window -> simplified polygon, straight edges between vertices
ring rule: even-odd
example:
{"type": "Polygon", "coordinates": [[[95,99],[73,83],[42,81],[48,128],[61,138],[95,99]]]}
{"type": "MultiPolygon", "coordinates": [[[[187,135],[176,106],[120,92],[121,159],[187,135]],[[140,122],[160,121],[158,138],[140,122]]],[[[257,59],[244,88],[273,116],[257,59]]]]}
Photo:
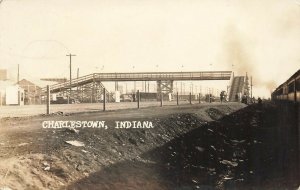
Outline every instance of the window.
{"type": "Polygon", "coordinates": [[[296,81],[296,90],[299,91],[300,91],[300,76],[296,81]]]}
{"type": "Polygon", "coordinates": [[[288,93],[294,92],[294,82],[291,82],[288,86],[288,93]]]}

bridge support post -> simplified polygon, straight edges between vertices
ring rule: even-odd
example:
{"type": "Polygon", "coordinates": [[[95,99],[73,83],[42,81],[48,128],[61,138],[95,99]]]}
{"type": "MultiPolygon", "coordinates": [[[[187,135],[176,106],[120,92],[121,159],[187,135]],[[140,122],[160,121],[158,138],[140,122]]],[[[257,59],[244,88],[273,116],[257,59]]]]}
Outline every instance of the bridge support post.
{"type": "Polygon", "coordinates": [[[157,81],[157,90],[158,100],[160,100],[161,99],[163,94],[168,94],[166,95],[173,94],[173,80],[169,80],[167,81],[157,81]]]}
{"type": "Polygon", "coordinates": [[[95,97],[95,91],[97,91],[95,81],[95,77],[93,73],[93,80],[91,88],[92,88],[91,91],[91,103],[92,103],[97,101],[94,101],[95,97]]]}

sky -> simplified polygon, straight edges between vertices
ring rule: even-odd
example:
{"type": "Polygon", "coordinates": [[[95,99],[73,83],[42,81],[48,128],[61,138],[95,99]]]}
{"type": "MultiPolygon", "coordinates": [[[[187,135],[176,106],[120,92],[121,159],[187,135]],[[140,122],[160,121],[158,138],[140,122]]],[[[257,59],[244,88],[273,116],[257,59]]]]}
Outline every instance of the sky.
{"type": "MultiPolygon", "coordinates": [[[[51,77],[69,77],[69,59],[66,54],[77,54],[72,59],[72,73],[75,77],[78,67],[81,76],[96,72],[117,72],[196,71],[229,70],[234,72],[236,76],[248,74],[253,77],[253,96],[269,97],[271,91],[286,80],[300,68],[300,0],[182,0],[88,0],[53,0],[49,1],[33,0],[3,0],[0,5],[0,69],[7,69],[11,80],[16,80],[17,65],[20,64],[20,77],[35,81],[40,78],[51,77]]],[[[222,81],[212,82],[201,81],[194,82],[194,86],[206,86],[224,90],[230,81],[222,81]]]]}

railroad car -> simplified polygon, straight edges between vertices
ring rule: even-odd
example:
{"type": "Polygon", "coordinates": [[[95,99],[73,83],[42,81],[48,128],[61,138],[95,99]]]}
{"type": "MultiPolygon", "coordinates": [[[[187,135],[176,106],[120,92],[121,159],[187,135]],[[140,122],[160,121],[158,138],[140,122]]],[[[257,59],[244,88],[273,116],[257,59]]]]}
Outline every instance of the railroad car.
{"type": "Polygon", "coordinates": [[[274,91],[271,96],[273,101],[287,101],[300,102],[300,68],[296,73],[292,75],[289,79],[279,86],[274,91]]]}

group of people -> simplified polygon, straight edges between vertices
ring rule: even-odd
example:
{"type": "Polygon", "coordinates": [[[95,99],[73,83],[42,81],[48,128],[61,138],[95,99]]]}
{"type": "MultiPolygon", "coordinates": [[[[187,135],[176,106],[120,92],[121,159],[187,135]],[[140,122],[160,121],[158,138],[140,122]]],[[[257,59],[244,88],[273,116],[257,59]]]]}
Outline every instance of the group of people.
{"type": "MultiPolygon", "coordinates": [[[[256,101],[255,97],[249,98],[245,93],[241,98],[238,93],[237,95],[236,93],[235,97],[235,101],[237,102],[241,101],[241,102],[246,104],[251,103],[256,103],[256,101]]],[[[227,96],[225,91],[221,91],[220,96],[220,101],[222,102],[226,101],[226,96],[227,96]]],[[[262,103],[262,99],[259,97],[258,96],[257,103],[261,104],[262,103]]]]}
{"type": "MultiPolygon", "coordinates": [[[[249,98],[251,97],[249,97],[245,94],[244,94],[241,99],[241,103],[249,104],[250,103],[256,103],[256,101],[255,97],[249,98]]],[[[262,99],[259,97],[258,96],[257,103],[261,104],[262,103],[262,99]]]]}

